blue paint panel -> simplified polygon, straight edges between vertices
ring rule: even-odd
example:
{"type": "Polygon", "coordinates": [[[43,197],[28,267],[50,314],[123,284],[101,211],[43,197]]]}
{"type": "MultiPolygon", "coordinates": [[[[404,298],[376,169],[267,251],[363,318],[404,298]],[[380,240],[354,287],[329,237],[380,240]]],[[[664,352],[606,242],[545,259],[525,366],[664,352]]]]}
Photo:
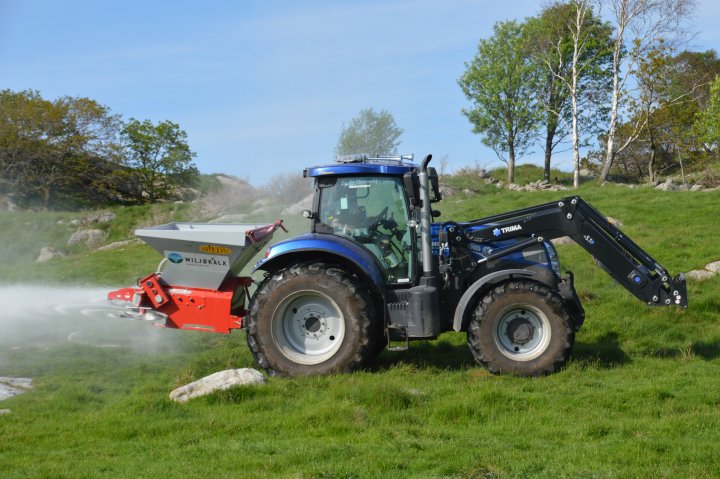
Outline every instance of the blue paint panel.
{"type": "MultiPolygon", "coordinates": [[[[478,260],[486,256],[482,253],[487,249],[496,251],[511,246],[519,241],[516,237],[503,240],[479,242],[481,241],[471,241],[468,246],[473,257],[478,260]]],[[[552,270],[550,260],[540,263],[528,260],[523,254],[521,250],[507,255],[502,260],[515,262],[518,266],[522,266],[528,267],[538,265],[552,270]]],[[[433,248],[431,253],[435,256],[440,255],[439,246],[439,232],[444,223],[433,223],[431,226],[431,233],[433,248]]],[[[495,228],[496,225],[489,223],[485,225],[475,226],[466,228],[463,223],[457,223],[459,226],[464,228],[467,233],[476,232],[495,228]]]]}
{"type": "Polygon", "coordinates": [[[342,237],[324,234],[307,233],[271,246],[268,256],[258,262],[255,266],[255,270],[263,269],[263,265],[285,254],[308,251],[332,254],[342,257],[355,264],[362,270],[366,272],[371,279],[378,287],[382,287],[386,281],[384,275],[374,256],[360,245],[348,239],[342,237]]]}
{"type": "Polygon", "coordinates": [[[305,170],[308,177],[315,177],[329,175],[375,174],[402,175],[407,172],[417,169],[417,166],[411,163],[405,163],[401,164],[394,162],[390,163],[378,162],[372,162],[368,163],[350,163],[346,164],[342,163],[310,167],[305,170]]]}

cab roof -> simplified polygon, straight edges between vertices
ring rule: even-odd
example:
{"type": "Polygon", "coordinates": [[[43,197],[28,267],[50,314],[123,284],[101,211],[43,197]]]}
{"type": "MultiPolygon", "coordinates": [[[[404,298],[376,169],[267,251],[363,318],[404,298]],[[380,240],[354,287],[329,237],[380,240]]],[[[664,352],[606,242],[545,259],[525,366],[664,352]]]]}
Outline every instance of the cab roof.
{"type": "Polygon", "coordinates": [[[372,158],[365,155],[350,155],[338,157],[337,162],[332,164],[309,167],[304,170],[304,177],[314,177],[330,175],[360,175],[367,174],[402,175],[407,172],[417,169],[418,165],[406,160],[412,160],[413,156],[382,157],[372,158]]]}

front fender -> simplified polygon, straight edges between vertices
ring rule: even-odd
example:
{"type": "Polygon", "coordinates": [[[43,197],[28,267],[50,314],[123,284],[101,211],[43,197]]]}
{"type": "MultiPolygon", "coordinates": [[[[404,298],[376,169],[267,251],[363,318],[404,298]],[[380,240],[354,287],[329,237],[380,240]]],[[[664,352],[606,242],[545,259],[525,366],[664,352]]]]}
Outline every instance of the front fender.
{"type": "Polygon", "coordinates": [[[507,269],[494,272],[482,277],[471,285],[464,293],[460,299],[457,305],[454,316],[453,327],[454,331],[461,331],[467,308],[471,305],[477,292],[487,284],[516,276],[532,277],[535,273],[533,271],[522,269],[507,269]]]}
{"type": "Polygon", "coordinates": [[[385,274],[372,253],[354,241],[340,236],[312,233],[307,233],[271,246],[268,256],[256,264],[254,271],[260,270],[273,271],[281,268],[289,264],[301,261],[317,261],[338,263],[351,268],[362,278],[371,283],[368,285],[379,291],[384,293],[385,274]]]}

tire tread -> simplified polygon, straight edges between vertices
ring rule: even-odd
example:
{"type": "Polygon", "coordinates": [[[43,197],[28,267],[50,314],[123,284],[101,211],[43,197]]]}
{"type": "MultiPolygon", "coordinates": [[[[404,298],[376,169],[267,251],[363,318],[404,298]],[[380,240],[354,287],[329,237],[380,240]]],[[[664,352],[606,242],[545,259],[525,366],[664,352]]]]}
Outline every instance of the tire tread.
{"type": "MultiPolygon", "coordinates": [[[[335,265],[315,262],[294,264],[267,276],[260,284],[249,305],[247,320],[247,344],[258,365],[271,376],[285,375],[289,376],[308,375],[349,372],[367,364],[374,357],[372,339],[377,336],[375,329],[378,327],[369,293],[357,277],[335,265]],[[294,363],[272,348],[273,341],[269,338],[264,338],[260,322],[271,320],[266,313],[274,309],[273,301],[278,300],[273,293],[279,288],[291,282],[307,282],[308,277],[329,290],[338,291],[338,295],[350,295],[356,299],[355,314],[350,314],[346,326],[346,338],[348,333],[347,328],[354,328],[358,340],[349,349],[346,356],[338,359],[337,355],[325,362],[314,365],[302,365],[294,363]]],[[[351,306],[338,304],[342,308],[351,306]]]]}
{"type": "Polygon", "coordinates": [[[545,285],[530,281],[519,281],[515,280],[503,283],[494,287],[479,301],[468,326],[468,333],[467,337],[468,345],[476,361],[494,374],[509,373],[524,376],[537,376],[549,374],[559,370],[564,366],[569,358],[574,342],[574,331],[572,319],[562,298],[545,285]],[[490,327],[486,323],[493,320],[490,314],[491,306],[506,296],[529,293],[542,301],[548,306],[555,317],[548,317],[551,324],[553,337],[550,342],[557,340],[561,342],[549,348],[540,357],[526,362],[514,361],[504,356],[497,348],[487,348],[482,346],[483,330],[490,327]]]}

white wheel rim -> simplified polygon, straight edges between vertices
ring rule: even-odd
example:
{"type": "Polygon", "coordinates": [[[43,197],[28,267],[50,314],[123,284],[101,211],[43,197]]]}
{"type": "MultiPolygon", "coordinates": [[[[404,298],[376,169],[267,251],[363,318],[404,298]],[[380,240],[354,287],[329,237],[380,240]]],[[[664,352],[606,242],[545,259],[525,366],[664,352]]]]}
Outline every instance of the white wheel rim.
{"type": "Polygon", "coordinates": [[[274,313],[272,328],[273,340],[282,354],[295,363],[305,365],[313,365],[321,363],[333,357],[342,344],[345,333],[345,324],[344,317],[338,306],[329,296],[316,291],[308,290],[295,292],[287,297],[279,304],[274,313]]]}
{"type": "Polygon", "coordinates": [[[494,340],[501,353],[508,358],[517,361],[529,361],[535,359],[545,352],[551,340],[551,332],[550,323],[546,315],[539,309],[529,305],[513,305],[502,312],[494,332],[494,340]]]}

